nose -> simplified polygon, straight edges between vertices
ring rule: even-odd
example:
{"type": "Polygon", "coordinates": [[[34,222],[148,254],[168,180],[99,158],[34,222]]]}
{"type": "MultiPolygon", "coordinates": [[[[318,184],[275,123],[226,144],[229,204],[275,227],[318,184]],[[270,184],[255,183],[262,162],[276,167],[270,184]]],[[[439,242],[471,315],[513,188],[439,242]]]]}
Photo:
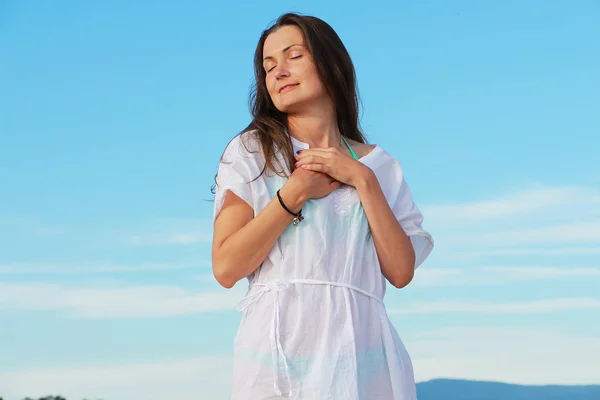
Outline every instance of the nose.
{"type": "Polygon", "coordinates": [[[276,79],[279,79],[284,78],[289,76],[289,72],[285,63],[279,63],[275,68],[274,75],[276,79]]]}

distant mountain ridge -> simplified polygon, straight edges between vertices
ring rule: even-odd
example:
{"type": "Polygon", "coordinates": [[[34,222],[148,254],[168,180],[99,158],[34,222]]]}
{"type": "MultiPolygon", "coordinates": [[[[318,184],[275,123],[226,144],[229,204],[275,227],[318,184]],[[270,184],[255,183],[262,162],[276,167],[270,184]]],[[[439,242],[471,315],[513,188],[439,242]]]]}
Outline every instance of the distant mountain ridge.
{"type": "MultiPolygon", "coordinates": [[[[453,379],[434,379],[429,381],[417,383],[418,400],[600,400],[600,385],[522,385],[488,381],[480,381],[453,379]]],[[[45,396],[37,400],[68,400],[61,396],[45,396]]],[[[28,397],[22,400],[36,400],[28,397]]],[[[0,400],[4,399],[0,395],[0,400]]]]}
{"type": "Polygon", "coordinates": [[[600,385],[546,385],[542,386],[524,385],[485,381],[478,381],[451,379],[436,379],[429,381],[417,383],[418,400],[600,400],[600,385]]]}

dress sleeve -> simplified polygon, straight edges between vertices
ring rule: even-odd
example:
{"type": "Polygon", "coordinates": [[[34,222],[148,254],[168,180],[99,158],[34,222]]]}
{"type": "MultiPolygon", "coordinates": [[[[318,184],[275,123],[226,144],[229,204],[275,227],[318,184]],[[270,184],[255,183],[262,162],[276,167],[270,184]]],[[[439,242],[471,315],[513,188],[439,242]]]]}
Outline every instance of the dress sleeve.
{"type": "Polygon", "coordinates": [[[390,206],[394,215],[411,241],[415,254],[415,269],[419,267],[430,254],[434,246],[434,241],[431,235],[423,227],[424,216],[413,200],[412,192],[404,177],[403,170],[400,164],[394,160],[394,167],[391,172],[389,181],[392,186],[390,192],[390,206]]]}
{"type": "Polygon", "coordinates": [[[245,133],[235,137],[227,146],[220,161],[216,179],[213,218],[213,222],[218,216],[223,204],[227,190],[231,191],[253,208],[256,215],[259,202],[259,198],[265,190],[264,185],[264,179],[260,175],[264,166],[264,160],[258,141],[249,133],[245,133]]]}

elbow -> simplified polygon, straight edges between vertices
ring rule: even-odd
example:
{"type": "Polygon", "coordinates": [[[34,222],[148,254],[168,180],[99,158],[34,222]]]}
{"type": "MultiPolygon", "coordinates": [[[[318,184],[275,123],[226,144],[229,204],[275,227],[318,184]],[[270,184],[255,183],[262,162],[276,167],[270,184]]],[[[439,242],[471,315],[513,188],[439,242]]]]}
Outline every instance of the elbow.
{"type": "Polygon", "coordinates": [[[409,285],[412,281],[414,277],[415,273],[415,257],[413,251],[411,254],[401,257],[396,258],[397,261],[387,269],[387,273],[386,277],[392,286],[399,289],[403,288],[409,285]]]}
{"type": "Polygon", "coordinates": [[[212,268],[214,277],[219,284],[225,288],[229,289],[233,287],[237,281],[232,275],[232,270],[228,265],[228,263],[223,260],[219,257],[213,254],[212,268]]]}
{"type": "Polygon", "coordinates": [[[397,289],[401,289],[407,286],[412,281],[414,274],[404,274],[404,275],[390,279],[390,283],[397,289]]]}
{"type": "Polygon", "coordinates": [[[213,274],[218,283],[225,288],[230,289],[239,281],[247,277],[253,271],[258,267],[250,268],[248,267],[252,264],[245,263],[238,258],[240,257],[231,257],[223,252],[213,252],[212,266],[213,274]]]}
{"type": "Polygon", "coordinates": [[[235,284],[236,280],[231,277],[226,271],[226,269],[221,266],[213,264],[213,275],[218,283],[223,287],[228,289],[232,288],[235,284]]]}
{"type": "Polygon", "coordinates": [[[407,265],[399,271],[388,279],[391,285],[398,289],[401,289],[409,285],[412,281],[415,273],[413,265],[407,265]]]}
{"type": "Polygon", "coordinates": [[[225,257],[223,257],[224,253],[220,251],[219,252],[220,248],[214,246],[212,253],[212,267],[213,275],[216,281],[224,288],[229,289],[233,287],[237,281],[232,274],[233,268],[230,267],[231,262],[225,257]]]}

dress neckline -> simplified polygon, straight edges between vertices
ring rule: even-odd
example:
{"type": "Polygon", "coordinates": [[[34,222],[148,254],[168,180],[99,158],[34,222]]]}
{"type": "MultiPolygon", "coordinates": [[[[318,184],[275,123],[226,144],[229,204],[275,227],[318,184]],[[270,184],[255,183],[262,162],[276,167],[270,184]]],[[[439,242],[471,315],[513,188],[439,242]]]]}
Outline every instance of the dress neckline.
{"type": "MultiPolygon", "coordinates": [[[[373,149],[368,153],[361,157],[358,157],[357,155],[343,136],[342,138],[348,147],[352,155],[353,159],[354,159],[367,165],[367,161],[376,155],[381,149],[377,144],[373,145],[373,149]]],[[[301,141],[289,134],[286,128],[284,131],[290,138],[295,151],[297,149],[305,150],[310,148],[309,144],[301,141]]],[[[376,165],[371,165],[369,166],[373,167],[376,165]]]]}

